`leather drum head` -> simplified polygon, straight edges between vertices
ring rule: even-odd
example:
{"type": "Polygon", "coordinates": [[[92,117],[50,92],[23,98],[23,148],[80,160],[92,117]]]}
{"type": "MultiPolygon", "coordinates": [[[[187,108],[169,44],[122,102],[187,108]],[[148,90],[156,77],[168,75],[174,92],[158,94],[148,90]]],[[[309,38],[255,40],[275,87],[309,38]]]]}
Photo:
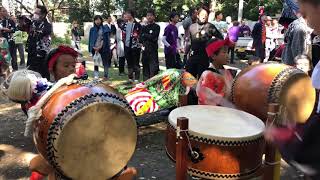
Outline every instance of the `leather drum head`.
{"type": "Polygon", "coordinates": [[[102,102],[90,104],[70,116],[60,134],[55,142],[58,157],[56,161],[66,176],[72,179],[82,180],[95,179],[97,180],[108,179],[120,172],[122,168],[124,168],[134,153],[137,139],[137,129],[134,117],[130,113],[128,110],[116,104],[102,102]]]}
{"type": "Polygon", "coordinates": [[[292,122],[305,123],[310,116],[313,110],[315,104],[316,94],[315,90],[312,86],[311,78],[306,74],[302,73],[298,73],[293,75],[289,78],[281,89],[280,96],[280,104],[282,108],[280,111],[280,116],[277,123],[283,124],[287,124],[287,122],[278,122],[281,121],[288,120],[292,122]]]}

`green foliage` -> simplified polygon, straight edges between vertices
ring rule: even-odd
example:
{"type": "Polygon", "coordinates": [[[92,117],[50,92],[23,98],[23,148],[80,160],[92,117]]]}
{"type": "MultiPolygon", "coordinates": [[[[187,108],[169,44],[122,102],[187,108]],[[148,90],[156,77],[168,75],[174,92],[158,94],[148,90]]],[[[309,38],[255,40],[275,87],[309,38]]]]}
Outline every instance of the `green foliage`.
{"type": "Polygon", "coordinates": [[[71,40],[70,35],[66,33],[64,36],[65,37],[58,37],[53,35],[52,38],[51,44],[53,48],[58,46],[60,45],[64,45],[62,44],[67,45],[71,45],[71,40]]]}
{"type": "MultiPolygon", "coordinates": [[[[243,17],[247,19],[254,20],[258,20],[259,12],[259,5],[264,5],[265,9],[265,14],[269,16],[274,16],[282,10],[282,2],[279,0],[272,0],[264,1],[262,4],[260,1],[256,0],[245,0],[244,4],[243,17]],[[258,3],[260,2],[261,4],[258,3]]],[[[239,0],[221,0],[218,2],[222,5],[221,8],[222,11],[225,16],[231,16],[233,20],[234,19],[237,19],[238,11],[238,4],[239,0]]]]}
{"type": "MultiPolygon", "coordinates": [[[[55,10],[49,13],[54,13],[55,21],[71,22],[76,19],[81,24],[84,22],[92,22],[93,16],[97,11],[105,15],[112,14],[117,10],[122,12],[128,8],[129,0],[47,0],[43,0],[49,10],[55,10]],[[59,6],[60,2],[62,6],[59,6]]],[[[217,1],[217,7],[223,12],[225,16],[232,16],[233,20],[237,18],[238,8],[238,0],[130,0],[134,4],[131,8],[135,10],[137,19],[146,16],[147,9],[151,8],[156,9],[157,21],[168,21],[168,16],[173,9],[180,14],[186,15],[188,11],[191,7],[198,7],[203,4],[204,5],[209,6],[211,1],[217,1]]],[[[282,7],[282,0],[244,0],[244,4],[243,17],[247,19],[254,20],[258,20],[258,13],[259,5],[265,5],[265,10],[267,15],[273,16],[281,11],[282,7]]],[[[26,6],[32,13],[33,7],[26,6]]]]}
{"type": "Polygon", "coordinates": [[[100,0],[100,2],[99,2],[95,5],[94,6],[96,10],[102,13],[103,17],[105,17],[110,14],[112,14],[110,13],[116,10],[116,6],[115,8],[114,4],[111,3],[111,0],[100,0]]]}
{"type": "Polygon", "coordinates": [[[68,19],[71,24],[75,19],[80,25],[84,22],[89,22],[93,21],[93,12],[90,10],[91,8],[88,0],[68,0],[69,12],[69,19],[68,19]]]}

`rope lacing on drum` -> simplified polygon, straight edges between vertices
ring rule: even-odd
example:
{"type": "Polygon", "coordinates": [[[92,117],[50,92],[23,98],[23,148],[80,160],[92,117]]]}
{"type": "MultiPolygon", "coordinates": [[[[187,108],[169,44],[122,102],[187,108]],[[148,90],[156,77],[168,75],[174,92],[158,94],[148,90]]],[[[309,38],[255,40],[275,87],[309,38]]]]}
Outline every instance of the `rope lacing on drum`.
{"type": "Polygon", "coordinates": [[[74,78],[78,75],[74,74],[72,74],[67,77],[61,79],[55,84],[53,86],[45,95],[41,97],[37,104],[31,107],[28,111],[28,117],[25,128],[24,136],[28,136],[30,132],[30,130],[34,121],[40,118],[42,114],[42,108],[45,104],[47,102],[57,89],[64,85],[69,85],[77,82],[76,81],[74,78]]]}
{"type": "Polygon", "coordinates": [[[199,157],[199,153],[195,151],[193,151],[193,148],[192,148],[188,132],[188,130],[181,130],[180,127],[177,127],[177,132],[176,130],[177,134],[177,138],[178,138],[182,137],[180,135],[180,131],[181,133],[185,133],[185,134],[188,144],[188,148],[190,153],[192,157],[190,158],[198,159],[199,157]]]}

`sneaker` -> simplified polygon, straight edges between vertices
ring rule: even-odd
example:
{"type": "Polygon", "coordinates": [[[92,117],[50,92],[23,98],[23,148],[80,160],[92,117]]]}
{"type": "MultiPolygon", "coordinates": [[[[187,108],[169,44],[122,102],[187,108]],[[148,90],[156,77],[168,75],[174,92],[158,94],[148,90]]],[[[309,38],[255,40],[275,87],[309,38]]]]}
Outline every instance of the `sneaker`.
{"type": "Polygon", "coordinates": [[[134,79],[132,79],[127,80],[131,83],[135,82],[132,80],[134,79]]]}
{"type": "Polygon", "coordinates": [[[99,76],[94,76],[94,80],[98,80],[99,78],[99,76]]]}
{"type": "Polygon", "coordinates": [[[124,73],[119,73],[119,76],[126,76],[126,74],[124,73]]]}

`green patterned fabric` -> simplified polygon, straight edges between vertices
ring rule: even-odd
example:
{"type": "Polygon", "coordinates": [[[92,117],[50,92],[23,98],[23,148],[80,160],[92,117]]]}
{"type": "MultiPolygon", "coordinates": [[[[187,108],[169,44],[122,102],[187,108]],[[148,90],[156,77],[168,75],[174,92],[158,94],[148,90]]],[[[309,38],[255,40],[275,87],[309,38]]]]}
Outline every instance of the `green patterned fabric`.
{"type": "MultiPolygon", "coordinates": [[[[151,78],[146,81],[139,84],[139,85],[143,84],[150,93],[154,99],[156,103],[160,106],[160,109],[163,109],[172,107],[177,106],[179,99],[179,94],[185,94],[187,88],[183,86],[181,81],[184,70],[176,69],[168,69],[151,78]]],[[[127,86],[120,86],[117,88],[119,92],[125,95],[134,87],[133,85],[129,85],[127,86]]]]}

